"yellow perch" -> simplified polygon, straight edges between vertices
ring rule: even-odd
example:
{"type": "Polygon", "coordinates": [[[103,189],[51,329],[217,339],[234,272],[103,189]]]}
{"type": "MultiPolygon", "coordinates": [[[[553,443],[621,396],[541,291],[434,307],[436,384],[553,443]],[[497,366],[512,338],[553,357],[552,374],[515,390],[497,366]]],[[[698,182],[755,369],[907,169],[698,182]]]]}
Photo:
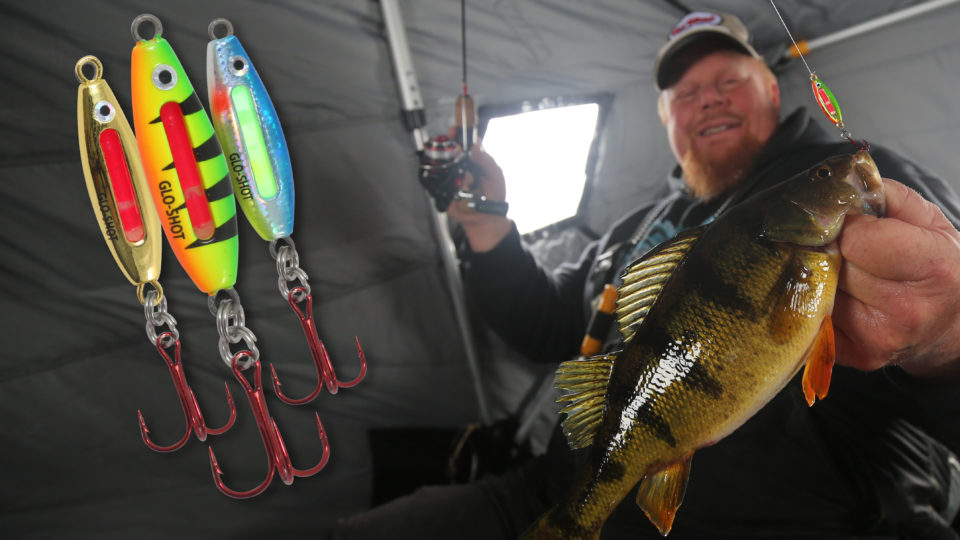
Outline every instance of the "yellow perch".
{"type": "Polygon", "coordinates": [[[669,532],[685,491],[692,453],[729,435],[774,397],[807,361],[802,383],[809,404],[827,395],[835,351],[830,318],[842,259],[835,242],[847,213],[884,214],[885,204],[882,181],[872,158],[864,151],[851,155],[833,157],[788,180],[751,197],[709,225],[693,228],[658,246],[625,270],[616,311],[625,346],[618,353],[562,363],[555,383],[563,392],[564,429],[572,449],[593,445],[566,498],[532,525],[523,539],[596,539],[609,515],[638,482],[637,503],[663,535],[669,532]]]}

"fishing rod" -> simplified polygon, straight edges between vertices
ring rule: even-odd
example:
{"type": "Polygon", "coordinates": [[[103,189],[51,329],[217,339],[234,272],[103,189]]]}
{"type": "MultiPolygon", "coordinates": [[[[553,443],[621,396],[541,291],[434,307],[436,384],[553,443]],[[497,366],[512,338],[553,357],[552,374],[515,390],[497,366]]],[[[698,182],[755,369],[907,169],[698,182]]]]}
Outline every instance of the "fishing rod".
{"type": "Polygon", "coordinates": [[[476,112],[473,99],[468,92],[467,77],[466,14],[466,1],[461,0],[461,91],[455,101],[454,125],[452,129],[453,137],[442,134],[432,138],[426,142],[420,156],[420,182],[433,198],[436,209],[444,213],[453,201],[465,201],[467,207],[477,212],[499,215],[506,215],[509,205],[505,202],[488,200],[483,194],[472,191],[466,186],[466,173],[473,172],[469,154],[477,139],[476,112]]]}
{"type": "Polygon", "coordinates": [[[477,135],[475,121],[475,107],[472,97],[468,94],[467,75],[466,16],[466,9],[465,0],[461,0],[461,61],[462,69],[461,94],[457,96],[455,104],[455,118],[459,142],[464,152],[468,153],[476,141],[477,135]]]}
{"type": "MultiPolygon", "coordinates": [[[[419,84],[412,60],[401,13],[397,0],[381,0],[380,4],[403,107],[404,124],[411,133],[421,161],[426,150],[427,137],[424,107],[419,84]]],[[[430,214],[433,233],[440,247],[440,254],[460,336],[462,340],[467,364],[473,382],[480,419],[485,424],[490,424],[491,418],[480,372],[477,351],[463,289],[463,285],[455,255],[455,247],[451,238],[445,231],[446,226],[441,217],[441,208],[430,214]]]]}

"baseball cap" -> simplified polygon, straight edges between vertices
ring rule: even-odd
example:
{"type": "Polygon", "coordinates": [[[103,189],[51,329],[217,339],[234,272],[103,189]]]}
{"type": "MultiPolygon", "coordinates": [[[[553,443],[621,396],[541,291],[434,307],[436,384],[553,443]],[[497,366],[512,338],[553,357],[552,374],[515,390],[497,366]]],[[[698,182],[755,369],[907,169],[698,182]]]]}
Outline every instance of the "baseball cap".
{"type": "Polygon", "coordinates": [[[658,53],[654,69],[657,87],[662,90],[675,82],[698,55],[692,57],[681,53],[691,50],[691,46],[710,42],[740,51],[756,58],[762,58],[749,43],[751,38],[749,31],[743,22],[737,17],[731,14],[719,12],[696,11],[687,14],[674,26],[668,37],[668,41],[664,44],[658,53]]]}

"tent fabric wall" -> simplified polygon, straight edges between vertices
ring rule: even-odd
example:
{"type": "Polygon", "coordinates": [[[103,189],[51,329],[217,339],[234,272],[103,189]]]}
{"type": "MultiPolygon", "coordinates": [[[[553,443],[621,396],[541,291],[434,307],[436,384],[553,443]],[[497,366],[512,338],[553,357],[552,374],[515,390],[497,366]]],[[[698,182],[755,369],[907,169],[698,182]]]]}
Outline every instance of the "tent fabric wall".
{"type": "MultiPolygon", "coordinates": [[[[188,1],[112,0],[19,2],[0,0],[0,289],[0,464],[0,538],[180,538],[315,537],[336,519],[369,506],[373,473],[367,430],[407,426],[454,427],[479,420],[475,396],[431,223],[431,205],[416,181],[413,142],[404,127],[388,48],[376,0],[188,1]],[[110,256],[92,216],[77,151],[75,61],[94,53],[130,119],[130,21],[144,11],[157,15],[204,103],[206,25],[217,16],[229,18],[271,93],[290,145],[297,190],[295,241],[313,290],[318,329],[342,377],[351,378],[357,368],[354,336],[358,336],[370,363],[362,384],[296,409],[267,398],[297,466],[310,467],[321,454],[312,417],[318,412],[330,436],[331,461],[321,473],[284,487],[277,479],[266,493],[250,501],[231,501],[213,487],[205,447],[213,445],[229,485],[239,490],[254,486],[266,471],[264,453],[245,397],[216,352],[217,333],[203,294],[196,290],[165,245],[161,280],[182,336],[184,365],[210,426],[226,420],[225,380],[236,400],[238,423],[231,431],[167,455],[150,452],[138,437],[135,410],[141,409],[157,441],[167,442],[182,434],[182,414],[164,365],[144,335],[142,307],[110,256]]],[[[651,71],[655,54],[678,12],[669,2],[625,0],[562,1],[480,0],[468,2],[469,85],[478,104],[602,93],[613,94],[591,197],[578,220],[596,234],[627,210],[654,198],[674,164],[657,117],[651,71]]],[[[960,156],[953,149],[960,127],[960,107],[954,94],[960,80],[960,7],[954,6],[812,54],[807,59],[837,94],[853,134],[892,146],[959,186],[960,156]]],[[[274,361],[289,394],[303,395],[313,382],[312,364],[296,318],[277,291],[275,266],[264,243],[240,217],[239,292],[266,365],[274,361]]],[[[450,125],[460,80],[459,2],[400,1],[432,134],[450,125]]],[[[483,381],[495,419],[512,414],[550,370],[508,354],[492,339],[482,339],[483,381]]],[[[815,37],[917,2],[893,0],[850,2],[777,1],[797,37],[815,37]]],[[[689,6],[737,12],[754,29],[759,51],[773,56],[784,49],[786,37],[767,2],[686,1],[689,6]]],[[[803,65],[793,61],[782,74],[785,109],[811,104],[803,65]]],[[[542,410],[538,430],[550,430],[549,411],[542,410]]]]}

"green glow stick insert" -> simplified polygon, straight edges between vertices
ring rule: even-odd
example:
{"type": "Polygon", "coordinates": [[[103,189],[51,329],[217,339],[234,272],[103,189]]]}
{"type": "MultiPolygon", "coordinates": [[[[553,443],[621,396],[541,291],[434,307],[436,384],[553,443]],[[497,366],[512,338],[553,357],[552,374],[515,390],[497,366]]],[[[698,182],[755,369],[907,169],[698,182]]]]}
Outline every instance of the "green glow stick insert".
{"type": "Polygon", "coordinates": [[[249,89],[245,86],[235,86],[231,92],[231,98],[238,121],[244,145],[252,171],[257,191],[261,198],[267,200],[276,198],[278,187],[271,165],[262,131],[258,121],[254,103],[249,89]]]}

